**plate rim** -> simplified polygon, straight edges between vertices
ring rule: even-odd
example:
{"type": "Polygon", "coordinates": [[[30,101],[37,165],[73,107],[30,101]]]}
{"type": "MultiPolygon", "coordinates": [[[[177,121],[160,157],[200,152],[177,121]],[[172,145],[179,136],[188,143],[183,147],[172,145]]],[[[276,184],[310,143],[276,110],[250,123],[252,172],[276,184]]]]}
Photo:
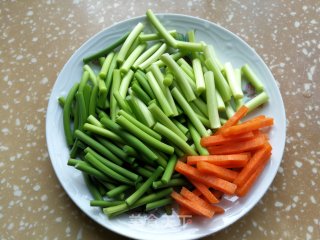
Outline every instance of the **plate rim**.
{"type": "MultiPolygon", "coordinates": [[[[159,17],[163,17],[168,16],[195,19],[202,22],[212,25],[220,30],[227,32],[230,35],[252,50],[254,54],[259,60],[263,65],[263,66],[270,76],[272,76],[272,80],[276,86],[275,90],[277,95],[279,95],[281,101],[278,106],[278,107],[283,115],[282,117],[284,121],[284,128],[282,133],[284,137],[280,144],[280,148],[281,156],[279,156],[279,160],[276,165],[276,170],[270,178],[268,185],[259,197],[257,201],[250,204],[242,214],[241,212],[236,219],[219,228],[214,232],[209,232],[204,234],[194,233],[198,236],[194,236],[191,238],[178,238],[181,239],[192,239],[196,238],[203,237],[214,234],[228,227],[236,222],[242,218],[250,212],[265,195],[274,180],[278,170],[283,158],[285,148],[286,130],[287,132],[286,114],[283,99],[279,87],[277,86],[277,82],[268,66],[257,52],[249,44],[236,34],[224,27],[216,23],[209,20],[204,19],[200,17],[190,15],[173,13],[156,13],[155,15],[159,17]]],[[[125,23],[140,19],[142,20],[146,19],[146,15],[142,15],[116,22],[115,22],[94,34],[86,40],[82,42],[80,46],[75,50],[61,69],[56,79],[54,84],[51,89],[47,107],[46,118],[46,142],[51,164],[54,170],[56,176],[60,184],[68,196],[77,207],[87,216],[95,222],[104,228],[108,229],[108,230],[120,235],[136,239],[148,239],[140,236],[131,236],[130,233],[118,231],[105,225],[101,223],[97,219],[93,217],[79,205],[74,196],[69,193],[66,189],[66,183],[62,181],[57,173],[58,170],[52,159],[52,154],[48,143],[50,142],[48,132],[50,132],[49,125],[48,113],[50,109],[52,104],[54,104],[54,99],[51,98],[53,90],[56,86],[62,72],[66,71],[67,67],[74,57],[80,50],[82,48],[98,36],[104,32],[119,24],[125,24],[125,23]]]]}

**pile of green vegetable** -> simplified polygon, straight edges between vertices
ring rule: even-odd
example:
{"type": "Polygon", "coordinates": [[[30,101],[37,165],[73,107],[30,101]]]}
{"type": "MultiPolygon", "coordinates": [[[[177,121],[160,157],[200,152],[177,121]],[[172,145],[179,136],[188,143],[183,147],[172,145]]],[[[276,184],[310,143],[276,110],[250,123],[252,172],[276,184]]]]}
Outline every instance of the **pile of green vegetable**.
{"type": "Polygon", "coordinates": [[[222,65],[216,56],[213,47],[203,42],[196,42],[194,29],[184,35],[173,30],[167,31],[152,12],[148,9],[147,18],[157,32],[144,34],[144,24],[138,23],[131,32],[126,34],[117,41],[99,52],[83,59],[84,64],[82,77],[79,83],[74,84],[66,97],[60,97],[59,101],[63,109],[63,121],[67,144],[71,149],[68,164],[83,172],[86,183],[94,199],[90,202],[91,206],[101,206],[105,214],[112,217],[138,207],[148,210],[165,206],[168,214],[170,213],[172,200],[170,196],[173,187],[188,185],[188,181],[179,174],[173,171],[178,158],[188,155],[208,155],[207,150],[200,145],[200,138],[209,135],[234,114],[235,110],[244,104],[244,95],[240,83],[246,79],[260,94],[245,104],[251,110],[267,101],[269,96],[263,91],[263,86],[247,64],[240,69],[234,69],[230,63],[222,65]],[[100,65],[99,73],[92,70],[100,65]]]}

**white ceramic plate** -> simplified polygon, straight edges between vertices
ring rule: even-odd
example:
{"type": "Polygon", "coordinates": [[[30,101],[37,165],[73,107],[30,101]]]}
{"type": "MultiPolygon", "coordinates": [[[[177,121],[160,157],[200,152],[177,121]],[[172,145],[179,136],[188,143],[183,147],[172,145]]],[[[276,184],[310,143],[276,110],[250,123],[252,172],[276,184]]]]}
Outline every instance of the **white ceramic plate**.
{"type": "MultiPolygon", "coordinates": [[[[146,22],[146,17],[139,17],[121,22],[98,33],[81,46],[72,56],[62,69],[52,91],[47,110],[46,129],[46,136],[49,153],[54,170],[61,184],[69,196],[80,209],[96,222],[113,231],[131,238],[142,239],[193,239],[217,232],[233,223],[250,211],[265,193],[275,176],[281,161],[284,149],[286,124],[284,105],[279,90],[271,73],[263,61],[251,47],[238,37],[229,31],[208,21],[184,15],[166,14],[158,16],[167,29],[175,29],[182,33],[195,28],[197,40],[201,40],[214,45],[218,56],[222,62],[230,61],[236,68],[248,63],[264,84],[270,97],[269,103],[250,115],[264,114],[274,118],[275,124],[269,134],[273,150],[271,159],[265,170],[251,191],[246,197],[239,199],[235,197],[225,197],[220,205],[225,209],[225,214],[215,216],[213,219],[192,218],[192,223],[182,224],[175,213],[169,217],[159,214],[142,216],[136,215],[126,215],[110,220],[97,208],[89,207],[90,194],[85,186],[81,173],[73,168],[67,165],[69,151],[65,142],[62,117],[62,111],[57,102],[58,96],[65,96],[74,83],[80,79],[82,72],[82,58],[105,47],[133,28],[139,22],[146,22]]],[[[147,28],[151,29],[147,22],[147,28]]]]}

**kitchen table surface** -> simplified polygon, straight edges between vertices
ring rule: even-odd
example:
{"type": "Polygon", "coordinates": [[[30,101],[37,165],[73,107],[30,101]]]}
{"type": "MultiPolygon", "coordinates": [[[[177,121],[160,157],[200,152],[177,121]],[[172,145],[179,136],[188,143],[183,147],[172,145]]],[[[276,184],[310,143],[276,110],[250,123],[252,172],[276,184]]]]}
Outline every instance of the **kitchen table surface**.
{"type": "Polygon", "coordinates": [[[285,150],[279,170],[272,184],[265,195],[249,213],[231,226],[204,239],[320,239],[320,166],[320,99],[319,95],[320,51],[320,2],[316,0],[275,0],[177,1],[95,1],[68,0],[24,1],[2,1],[0,3],[0,77],[1,104],[0,149],[0,239],[124,239],[124,237],[105,229],[87,217],[69,198],[61,186],[53,170],[48,153],[45,134],[45,121],[47,105],[51,90],[63,66],[76,49],[97,32],[120,21],[144,14],[149,7],[156,13],[179,13],[203,18],[218,24],[235,33],[253,47],[266,63],[275,77],[284,101],[287,120],[287,133],[285,150]]]}

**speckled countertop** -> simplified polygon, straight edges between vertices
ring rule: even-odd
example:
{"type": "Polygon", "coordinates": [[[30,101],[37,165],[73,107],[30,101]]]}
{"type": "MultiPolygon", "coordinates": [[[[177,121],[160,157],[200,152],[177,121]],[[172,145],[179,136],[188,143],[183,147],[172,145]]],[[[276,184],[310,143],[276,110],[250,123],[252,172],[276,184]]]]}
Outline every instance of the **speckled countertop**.
{"type": "Polygon", "coordinates": [[[320,189],[319,185],[320,163],[320,100],[319,95],[320,57],[320,2],[315,0],[225,1],[120,1],[57,1],[53,0],[41,1],[4,1],[0,1],[0,74],[1,106],[0,111],[1,121],[0,144],[0,239],[123,239],[123,237],[104,229],[84,215],[73,203],[61,187],[54,173],[48,155],[45,137],[45,119],[47,104],[51,89],[60,70],[75,50],[86,40],[97,32],[119,21],[144,14],[147,8],[151,8],[156,12],[170,12],[187,14],[200,17],[217,23],[237,34],[255,48],[270,68],[278,82],[285,103],[287,118],[287,136],[284,156],[278,173],[268,192],[250,213],[230,227],[207,239],[320,239],[320,189]]]}

